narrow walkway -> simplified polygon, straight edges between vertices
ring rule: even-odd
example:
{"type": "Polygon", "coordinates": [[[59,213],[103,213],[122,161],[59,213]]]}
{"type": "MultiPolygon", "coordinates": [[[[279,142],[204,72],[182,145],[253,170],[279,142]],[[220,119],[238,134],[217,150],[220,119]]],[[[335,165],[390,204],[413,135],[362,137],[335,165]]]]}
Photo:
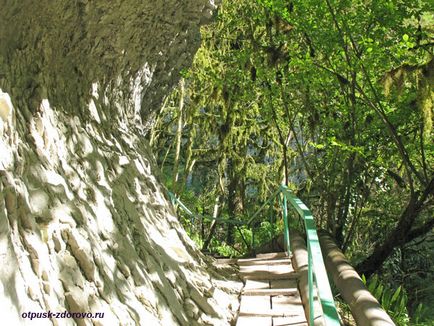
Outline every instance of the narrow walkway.
{"type": "Polygon", "coordinates": [[[256,258],[232,260],[222,260],[221,263],[236,263],[240,268],[240,276],[244,279],[245,285],[241,297],[241,302],[239,316],[236,326],[301,326],[308,325],[306,320],[302,303],[297,287],[297,279],[298,275],[293,269],[289,257],[284,253],[270,253],[268,254],[258,254],[256,258]]]}

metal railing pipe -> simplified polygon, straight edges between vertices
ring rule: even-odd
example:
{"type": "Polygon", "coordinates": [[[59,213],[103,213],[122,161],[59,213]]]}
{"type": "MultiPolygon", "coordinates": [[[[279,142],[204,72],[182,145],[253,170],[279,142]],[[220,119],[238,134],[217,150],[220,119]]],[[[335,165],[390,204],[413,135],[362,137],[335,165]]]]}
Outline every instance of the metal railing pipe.
{"type": "Polygon", "coordinates": [[[292,194],[288,187],[282,185],[280,188],[283,194],[288,200],[303,219],[305,228],[308,252],[308,258],[309,306],[310,312],[309,321],[310,325],[313,325],[313,299],[314,295],[313,286],[314,277],[315,278],[318,291],[318,297],[322,307],[324,320],[326,325],[340,325],[339,316],[334,301],[323,259],[315,222],[313,217],[310,211],[304,203],[298,198],[292,194]]]}

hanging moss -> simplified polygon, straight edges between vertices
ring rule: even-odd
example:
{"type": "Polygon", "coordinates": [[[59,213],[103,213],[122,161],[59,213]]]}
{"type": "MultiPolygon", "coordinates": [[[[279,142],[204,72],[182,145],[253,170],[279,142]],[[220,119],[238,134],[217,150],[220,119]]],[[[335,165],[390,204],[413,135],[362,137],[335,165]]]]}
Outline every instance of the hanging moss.
{"type": "Polygon", "coordinates": [[[433,123],[433,108],[434,92],[432,88],[432,82],[424,78],[420,83],[418,94],[418,104],[423,116],[424,136],[427,140],[430,136],[432,131],[433,123]]]}

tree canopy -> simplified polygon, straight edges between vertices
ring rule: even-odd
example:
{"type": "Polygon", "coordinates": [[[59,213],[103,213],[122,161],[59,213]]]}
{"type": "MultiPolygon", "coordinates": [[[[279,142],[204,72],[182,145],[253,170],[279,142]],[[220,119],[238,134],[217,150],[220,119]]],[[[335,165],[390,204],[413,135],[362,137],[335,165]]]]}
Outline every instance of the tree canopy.
{"type": "MultiPolygon", "coordinates": [[[[225,216],[229,219],[247,219],[280,183],[285,183],[309,204],[317,218],[318,227],[330,232],[339,245],[352,260],[359,272],[367,276],[382,272],[384,280],[393,286],[406,285],[410,299],[408,307],[412,313],[419,302],[430,300],[428,292],[417,295],[424,281],[429,280],[433,285],[433,217],[434,195],[433,97],[434,65],[433,57],[434,15],[429,1],[333,1],[240,0],[222,2],[216,22],[202,29],[202,45],[190,70],[183,72],[183,80],[168,100],[149,137],[169,188],[185,198],[200,214],[225,216]],[[413,270],[412,262],[419,267],[413,270]]],[[[216,227],[208,222],[190,234],[203,245],[208,231],[208,245],[226,248],[224,253],[243,254],[242,238],[249,235],[230,223],[216,227]]],[[[264,230],[270,227],[265,216],[263,223],[264,230]]]]}

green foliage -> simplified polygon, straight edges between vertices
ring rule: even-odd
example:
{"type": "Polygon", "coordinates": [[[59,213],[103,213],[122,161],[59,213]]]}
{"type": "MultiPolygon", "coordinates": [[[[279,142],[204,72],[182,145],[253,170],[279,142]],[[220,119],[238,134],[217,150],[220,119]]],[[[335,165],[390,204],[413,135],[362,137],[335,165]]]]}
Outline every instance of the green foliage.
{"type": "MultiPolygon", "coordinates": [[[[389,239],[398,239],[390,247],[399,247],[412,240],[408,235],[430,224],[434,205],[432,196],[421,199],[434,176],[433,116],[433,19],[429,1],[319,1],[308,0],[295,2],[282,0],[223,1],[216,23],[202,28],[203,45],[198,52],[191,69],[183,72],[186,88],[180,169],[180,193],[194,210],[211,216],[216,196],[223,198],[220,217],[246,221],[286,177],[291,187],[313,211],[319,226],[331,232],[341,247],[355,264],[362,263],[389,239]],[[411,226],[403,231],[397,230],[400,225],[411,226]],[[414,210],[414,202],[422,206],[414,210]]],[[[169,100],[153,131],[153,147],[171,190],[175,135],[180,95],[176,90],[169,100]]],[[[412,303],[427,300],[427,296],[418,296],[420,285],[430,280],[429,272],[413,278],[401,267],[406,259],[390,251],[382,258],[391,257],[383,266],[382,277],[394,278],[393,289],[401,287],[398,296],[408,293],[411,314],[417,309],[412,303]]],[[[211,248],[226,254],[247,253],[252,239],[251,231],[244,228],[239,231],[228,225],[218,224],[211,248]]],[[[280,232],[269,224],[269,217],[264,215],[254,235],[256,245],[268,241],[272,234],[280,232]]],[[[395,293],[380,287],[381,297],[395,309],[397,304],[393,299],[395,293]]],[[[206,236],[211,223],[202,224],[206,236]]],[[[382,264],[366,267],[372,272],[382,264]]],[[[408,269],[412,275],[417,275],[417,269],[408,269]]],[[[201,233],[191,225],[193,234],[201,233]]],[[[422,259],[414,262],[422,267],[422,259]]],[[[433,248],[423,248],[425,253],[433,248]]]]}
{"type": "Polygon", "coordinates": [[[255,240],[254,247],[259,247],[264,244],[270,243],[277,235],[282,233],[283,227],[282,221],[278,221],[281,223],[271,223],[268,221],[264,221],[262,222],[261,222],[258,228],[254,230],[255,234],[255,240]]]}
{"type": "Polygon", "coordinates": [[[363,281],[371,293],[379,302],[382,306],[385,311],[390,315],[396,324],[404,326],[409,324],[409,317],[407,309],[408,298],[406,293],[404,289],[400,285],[396,290],[386,287],[381,281],[378,276],[379,275],[375,275],[368,280],[367,282],[365,277],[361,276],[363,281]]]}
{"type": "Polygon", "coordinates": [[[210,246],[210,250],[211,252],[223,257],[227,257],[231,258],[234,257],[238,257],[243,254],[232,246],[229,246],[229,245],[223,242],[218,241],[217,239],[213,239],[210,246]]]}

